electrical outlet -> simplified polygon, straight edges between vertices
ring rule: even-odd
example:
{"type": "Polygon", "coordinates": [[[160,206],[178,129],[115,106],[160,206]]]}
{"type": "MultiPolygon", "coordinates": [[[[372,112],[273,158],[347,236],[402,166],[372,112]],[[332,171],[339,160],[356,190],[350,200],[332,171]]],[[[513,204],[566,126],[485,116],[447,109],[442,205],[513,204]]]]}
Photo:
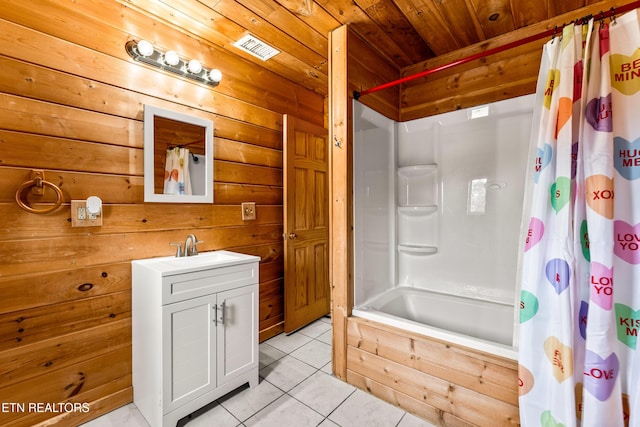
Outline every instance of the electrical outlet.
{"type": "Polygon", "coordinates": [[[256,207],[255,202],[246,202],[241,204],[242,214],[242,220],[255,220],[256,218],[256,207]]]}
{"type": "Polygon", "coordinates": [[[71,200],[71,227],[84,227],[101,226],[103,225],[102,214],[98,215],[89,215],[86,206],[86,200],[71,200]]]}

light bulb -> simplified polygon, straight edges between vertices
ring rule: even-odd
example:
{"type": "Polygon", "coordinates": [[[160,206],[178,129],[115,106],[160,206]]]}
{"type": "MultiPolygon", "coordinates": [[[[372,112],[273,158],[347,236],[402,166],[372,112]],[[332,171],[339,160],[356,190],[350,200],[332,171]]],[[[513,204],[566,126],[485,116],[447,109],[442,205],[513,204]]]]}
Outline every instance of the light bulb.
{"type": "Polygon", "coordinates": [[[201,72],[202,68],[201,63],[197,60],[193,59],[188,62],[188,66],[187,67],[188,71],[194,74],[197,74],[201,72]]]}
{"type": "Polygon", "coordinates": [[[149,42],[145,40],[140,40],[137,44],[137,49],[139,54],[145,57],[147,57],[153,54],[154,50],[153,45],[149,42]]]}
{"type": "Polygon", "coordinates": [[[174,66],[178,65],[180,61],[179,56],[175,51],[167,51],[164,55],[163,59],[166,64],[169,65],[174,66]]]}
{"type": "Polygon", "coordinates": [[[220,70],[216,69],[211,69],[208,76],[211,81],[218,83],[220,82],[222,78],[222,74],[220,70]]]}

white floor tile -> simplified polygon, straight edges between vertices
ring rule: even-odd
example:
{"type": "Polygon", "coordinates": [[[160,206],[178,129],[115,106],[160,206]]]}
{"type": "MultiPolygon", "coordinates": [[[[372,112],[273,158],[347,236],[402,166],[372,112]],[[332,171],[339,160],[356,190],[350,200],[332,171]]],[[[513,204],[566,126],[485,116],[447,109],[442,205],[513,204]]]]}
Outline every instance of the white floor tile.
{"type": "Polygon", "coordinates": [[[266,341],[267,344],[279,350],[288,354],[302,346],[312,340],[312,338],[302,334],[296,333],[289,335],[282,333],[266,341]]]}
{"type": "Polygon", "coordinates": [[[332,412],[355,391],[355,387],[350,385],[320,371],[318,371],[290,391],[289,394],[306,405],[323,415],[327,416],[332,412]]]}
{"type": "Polygon", "coordinates": [[[244,388],[229,394],[219,400],[220,404],[234,416],[241,421],[244,421],[271,403],[284,394],[284,392],[267,381],[263,380],[255,388],[244,388]]]}
{"type": "Polygon", "coordinates": [[[131,404],[126,405],[88,422],[82,425],[84,427],[120,427],[124,426],[131,427],[149,427],[149,425],[137,408],[132,402],[131,404]]]}
{"type": "MultiPolygon", "coordinates": [[[[180,425],[187,427],[234,427],[238,426],[287,427],[435,427],[429,423],[346,383],[339,380],[332,375],[331,356],[331,319],[323,318],[303,329],[289,336],[281,334],[259,345],[261,382],[253,389],[243,387],[201,410],[197,411],[200,415],[180,425]]],[[[130,404],[83,425],[86,427],[150,427],[134,404],[130,404]]]]}
{"type": "Polygon", "coordinates": [[[263,427],[315,427],[323,420],[323,416],[314,411],[290,396],[285,395],[280,398],[259,412],[244,423],[248,427],[254,426],[263,427]]]}
{"type": "Polygon", "coordinates": [[[414,415],[407,412],[403,417],[397,427],[436,427],[435,425],[428,422],[414,415]]]}
{"type": "Polygon", "coordinates": [[[317,426],[319,427],[342,427],[340,426],[339,426],[327,418],[322,423],[317,426]]]}
{"type": "Polygon", "coordinates": [[[260,376],[285,392],[290,390],[310,376],[316,371],[313,367],[290,356],[286,356],[260,370],[260,376]]]}
{"type": "Polygon", "coordinates": [[[357,389],[354,393],[349,396],[346,401],[329,416],[331,420],[339,425],[344,426],[391,427],[396,426],[404,414],[403,410],[381,400],[372,395],[361,390],[357,389]]]}
{"type": "Polygon", "coordinates": [[[261,343],[259,346],[259,364],[260,368],[267,366],[277,360],[278,360],[286,355],[286,353],[266,343],[261,343]]]}
{"type": "Polygon", "coordinates": [[[239,420],[237,419],[229,412],[225,408],[218,404],[214,404],[197,411],[193,415],[192,419],[185,423],[184,424],[180,423],[177,425],[187,427],[235,427],[241,424],[239,420]]]}
{"type": "Polygon", "coordinates": [[[290,355],[318,369],[322,368],[327,363],[331,361],[331,346],[316,340],[314,340],[293,351],[290,355]]]}
{"type": "Polygon", "coordinates": [[[321,320],[317,320],[298,331],[298,333],[314,338],[316,338],[322,334],[327,332],[331,330],[331,324],[324,322],[321,320]]]}
{"type": "Polygon", "coordinates": [[[330,329],[329,331],[322,334],[316,338],[316,339],[329,345],[332,345],[332,332],[330,329]]]}

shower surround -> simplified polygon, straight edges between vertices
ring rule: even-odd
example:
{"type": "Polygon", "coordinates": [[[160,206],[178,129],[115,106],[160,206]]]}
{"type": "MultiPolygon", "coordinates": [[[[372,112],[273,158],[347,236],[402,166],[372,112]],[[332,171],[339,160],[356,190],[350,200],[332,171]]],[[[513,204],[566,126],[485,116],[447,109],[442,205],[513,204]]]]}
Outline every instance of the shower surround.
{"type": "Polygon", "coordinates": [[[533,103],[532,95],[403,123],[397,123],[356,102],[354,108],[354,315],[348,324],[348,380],[443,425],[517,425],[517,328],[519,293],[518,277],[519,253],[524,241],[522,217],[533,103]]]}

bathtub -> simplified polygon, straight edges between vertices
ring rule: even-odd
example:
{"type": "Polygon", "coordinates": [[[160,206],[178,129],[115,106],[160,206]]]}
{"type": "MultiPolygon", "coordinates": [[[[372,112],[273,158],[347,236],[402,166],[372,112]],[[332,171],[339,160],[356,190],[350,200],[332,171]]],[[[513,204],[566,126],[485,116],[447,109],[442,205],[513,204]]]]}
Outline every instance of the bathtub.
{"type": "Polygon", "coordinates": [[[353,315],[441,340],[453,343],[517,361],[517,349],[513,347],[514,305],[449,294],[424,289],[402,286],[398,286],[369,300],[364,304],[353,309],[353,315]]]}

